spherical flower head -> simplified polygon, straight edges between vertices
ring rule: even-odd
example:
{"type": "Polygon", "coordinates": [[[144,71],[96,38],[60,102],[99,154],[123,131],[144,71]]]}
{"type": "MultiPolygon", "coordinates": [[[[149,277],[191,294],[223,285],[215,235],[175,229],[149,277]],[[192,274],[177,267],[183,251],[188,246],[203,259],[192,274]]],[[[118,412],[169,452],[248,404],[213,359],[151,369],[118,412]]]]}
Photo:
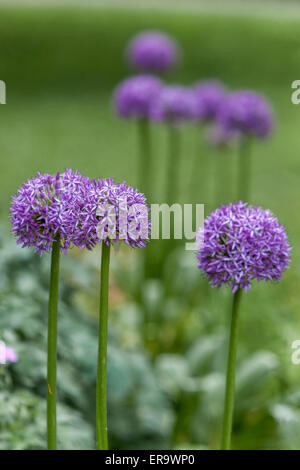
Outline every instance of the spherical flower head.
{"type": "Polygon", "coordinates": [[[18,357],[14,349],[6,346],[5,349],[5,361],[8,362],[14,363],[18,361],[18,357]]]}
{"type": "Polygon", "coordinates": [[[18,361],[18,357],[14,349],[10,347],[6,346],[6,345],[4,342],[0,341],[0,365],[3,364],[10,363],[14,363],[18,361]]]}
{"type": "Polygon", "coordinates": [[[265,98],[256,93],[247,90],[235,92],[227,96],[223,103],[218,116],[220,122],[223,127],[236,131],[243,135],[254,136],[260,138],[266,138],[270,133],[273,126],[273,119],[271,107],[265,98]]]}
{"type": "Polygon", "coordinates": [[[83,248],[91,249],[98,243],[102,241],[108,245],[122,242],[134,248],[138,247],[141,248],[145,247],[150,235],[150,229],[149,208],[147,204],[145,196],[134,188],[124,183],[115,183],[111,178],[107,179],[96,179],[90,182],[89,189],[86,194],[86,200],[82,208],[76,230],[75,238],[75,243],[78,247],[83,248]]]}
{"type": "Polygon", "coordinates": [[[147,31],[139,34],[132,39],[126,51],[126,55],[130,63],[136,68],[145,71],[156,73],[164,72],[172,67],[177,63],[179,56],[179,48],[176,42],[171,37],[166,34],[154,31],[147,31]]]}
{"type": "Polygon", "coordinates": [[[180,124],[186,121],[190,121],[195,119],[195,99],[193,90],[189,88],[178,86],[166,86],[161,89],[160,95],[158,95],[151,108],[151,116],[153,120],[164,121],[174,125],[180,124]]]}
{"type": "Polygon", "coordinates": [[[195,104],[196,116],[199,121],[210,121],[215,119],[218,114],[226,94],[225,90],[223,86],[219,81],[215,80],[205,81],[196,83],[195,88],[195,104]]]}
{"type": "Polygon", "coordinates": [[[242,202],[234,204],[225,205],[211,213],[204,221],[204,227],[200,228],[197,236],[199,245],[197,253],[198,267],[204,271],[212,286],[217,288],[227,283],[234,293],[241,287],[246,291],[251,287],[251,282],[255,279],[259,281],[280,281],[283,271],[288,267],[290,259],[290,247],[284,227],[280,225],[277,219],[270,210],[264,210],[260,207],[249,206],[242,202]]]}
{"type": "Polygon", "coordinates": [[[149,118],[149,113],[153,102],[160,92],[162,85],[159,79],[150,75],[139,75],[127,79],[120,84],[117,88],[114,99],[116,111],[117,111],[118,115],[124,118],[149,118]]]}
{"type": "Polygon", "coordinates": [[[78,172],[68,169],[63,173],[54,175],[38,173],[36,177],[30,179],[20,187],[17,193],[13,198],[10,212],[11,212],[12,233],[16,236],[18,244],[22,244],[23,247],[35,247],[36,251],[41,254],[45,251],[52,251],[52,242],[58,237],[60,238],[61,248],[64,252],[73,244],[73,236],[77,221],[78,210],[81,208],[85,188],[88,183],[88,179],[81,176],[78,172]]]}

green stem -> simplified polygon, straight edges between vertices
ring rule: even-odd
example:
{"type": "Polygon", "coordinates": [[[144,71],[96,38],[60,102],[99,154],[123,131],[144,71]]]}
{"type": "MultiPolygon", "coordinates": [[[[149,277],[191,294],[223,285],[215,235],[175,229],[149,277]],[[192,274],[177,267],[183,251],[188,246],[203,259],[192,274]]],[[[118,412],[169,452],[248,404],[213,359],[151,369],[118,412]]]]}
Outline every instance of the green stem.
{"type": "Polygon", "coordinates": [[[229,348],[227,370],[225,401],[224,414],[222,438],[221,450],[230,450],[232,425],[233,419],[234,401],[235,385],[235,368],[237,345],[238,321],[239,307],[242,293],[242,289],[238,289],[234,295],[233,299],[232,312],[231,326],[229,348]]]}
{"type": "MultiPolygon", "coordinates": [[[[151,145],[150,124],[148,119],[143,118],[137,121],[138,126],[139,146],[139,160],[138,164],[139,172],[139,181],[140,189],[146,196],[149,204],[152,195],[151,190],[153,183],[153,167],[151,145]]],[[[153,262],[150,247],[148,247],[142,252],[140,267],[140,274],[141,278],[147,278],[151,277],[151,274],[153,262]]],[[[139,300],[141,296],[140,287],[141,283],[139,282],[137,289],[137,293],[139,300]]]]}
{"type": "Polygon", "coordinates": [[[215,162],[215,207],[218,207],[231,201],[231,197],[228,196],[231,192],[231,172],[230,159],[226,148],[218,148],[215,152],[214,158],[215,162]]]}
{"type": "Polygon", "coordinates": [[[225,203],[227,204],[232,201],[233,194],[232,193],[232,183],[233,179],[232,177],[233,175],[232,158],[231,152],[226,147],[223,149],[219,151],[223,153],[220,156],[220,158],[223,159],[223,166],[225,182],[225,203]]]}
{"type": "Polygon", "coordinates": [[[56,391],[57,357],[57,317],[58,297],[59,275],[60,245],[59,237],[57,237],[52,246],[51,266],[49,296],[48,313],[48,350],[47,373],[47,424],[48,446],[48,450],[56,450],[56,391]]]}
{"type": "Polygon", "coordinates": [[[242,200],[244,202],[248,202],[250,195],[251,171],[251,137],[242,137],[240,141],[239,152],[239,160],[238,165],[239,169],[238,182],[238,200],[242,200]]]}
{"type": "Polygon", "coordinates": [[[99,332],[98,364],[97,373],[96,398],[96,419],[97,441],[97,450],[108,450],[107,423],[107,401],[106,392],[107,358],[107,342],[108,320],[108,307],[109,285],[110,246],[108,246],[102,241],[101,269],[100,292],[99,332]]]}
{"type": "Polygon", "coordinates": [[[166,203],[171,205],[177,201],[178,201],[178,188],[180,156],[180,133],[178,128],[172,125],[168,126],[169,132],[169,157],[167,169],[167,176],[166,187],[167,191],[166,196],[166,203]]]}
{"type": "Polygon", "coordinates": [[[151,189],[153,183],[152,170],[151,145],[150,130],[149,119],[139,119],[138,122],[139,149],[139,160],[138,164],[139,172],[139,180],[140,190],[147,195],[148,202],[149,201],[151,189]]]}
{"type": "Polygon", "coordinates": [[[221,170],[220,159],[221,157],[218,151],[216,150],[213,155],[215,174],[214,182],[215,186],[214,208],[218,208],[222,201],[222,182],[223,184],[222,178],[223,176],[221,170]]]}
{"type": "MultiPolygon", "coordinates": [[[[166,203],[171,206],[178,201],[179,197],[179,189],[178,189],[180,165],[180,130],[174,125],[170,124],[168,127],[168,131],[169,142],[168,149],[169,151],[167,167],[166,184],[166,203]]],[[[163,263],[167,257],[176,245],[176,241],[174,238],[174,225],[171,224],[170,231],[170,239],[165,246],[166,247],[162,258],[163,263]]]]}
{"type": "Polygon", "coordinates": [[[191,166],[191,181],[190,179],[191,202],[194,203],[200,202],[201,198],[200,197],[200,192],[201,186],[200,182],[203,174],[203,147],[202,143],[203,135],[203,125],[201,124],[196,126],[196,137],[195,150],[194,154],[193,163],[191,166]]]}

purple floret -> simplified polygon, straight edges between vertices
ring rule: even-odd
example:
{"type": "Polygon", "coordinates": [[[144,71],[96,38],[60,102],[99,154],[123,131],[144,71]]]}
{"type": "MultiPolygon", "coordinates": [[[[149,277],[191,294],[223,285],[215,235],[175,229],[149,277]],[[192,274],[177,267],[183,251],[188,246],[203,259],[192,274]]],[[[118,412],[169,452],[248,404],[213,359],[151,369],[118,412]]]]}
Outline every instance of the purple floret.
{"type": "Polygon", "coordinates": [[[198,234],[199,248],[197,252],[198,267],[204,271],[212,286],[217,288],[227,283],[234,293],[241,287],[246,291],[251,287],[251,281],[255,279],[259,281],[280,281],[284,270],[289,266],[291,248],[284,228],[270,210],[264,210],[260,207],[255,208],[244,203],[240,202],[235,204],[225,205],[211,213],[205,220],[204,227],[199,230],[198,234]]]}
{"type": "Polygon", "coordinates": [[[189,88],[178,86],[166,86],[161,89],[160,95],[158,95],[151,108],[151,118],[154,120],[168,122],[175,125],[188,121],[195,120],[195,100],[194,91],[189,88]]]}
{"type": "Polygon", "coordinates": [[[126,244],[134,248],[138,247],[141,248],[145,247],[150,234],[150,227],[149,210],[145,196],[134,188],[124,183],[115,183],[111,178],[107,179],[96,179],[90,182],[89,190],[86,195],[86,200],[81,210],[74,237],[74,242],[78,247],[83,248],[91,249],[98,243],[103,241],[108,245],[123,241],[126,244]]]}
{"type": "Polygon", "coordinates": [[[244,91],[237,91],[227,96],[222,105],[218,117],[220,124],[225,128],[241,134],[263,138],[269,135],[273,127],[273,117],[271,108],[266,99],[258,94],[251,91],[246,90],[244,91]]]}
{"type": "Polygon", "coordinates": [[[203,121],[209,121],[214,120],[217,116],[224,100],[226,93],[224,88],[222,84],[216,80],[209,81],[205,81],[196,83],[195,88],[195,104],[196,116],[198,120],[203,121]]]}
{"type": "Polygon", "coordinates": [[[17,193],[13,198],[10,211],[11,215],[12,232],[17,237],[17,243],[25,247],[35,247],[36,251],[41,254],[45,251],[51,252],[52,248],[52,243],[59,234],[61,241],[61,249],[65,252],[73,243],[74,231],[76,227],[79,212],[82,206],[83,196],[89,183],[88,178],[82,177],[78,172],[68,169],[63,173],[54,175],[37,173],[37,176],[29,180],[21,186],[17,193]]]}
{"type": "Polygon", "coordinates": [[[114,98],[115,107],[118,115],[124,118],[149,118],[149,113],[153,102],[157,97],[161,89],[162,85],[159,79],[150,75],[138,75],[125,80],[117,87],[114,98]]]}
{"type": "Polygon", "coordinates": [[[179,48],[176,42],[169,36],[160,32],[150,31],[136,35],[131,41],[126,52],[128,59],[133,66],[141,70],[151,72],[163,72],[172,67],[177,63],[179,55],[179,48]]]}

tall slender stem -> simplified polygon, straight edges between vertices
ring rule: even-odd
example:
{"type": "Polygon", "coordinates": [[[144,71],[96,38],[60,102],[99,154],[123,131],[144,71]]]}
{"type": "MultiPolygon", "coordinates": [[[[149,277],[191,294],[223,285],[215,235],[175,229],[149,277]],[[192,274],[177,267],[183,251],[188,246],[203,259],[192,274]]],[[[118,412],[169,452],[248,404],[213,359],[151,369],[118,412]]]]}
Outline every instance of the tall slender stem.
{"type": "Polygon", "coordinates": [[[191,199],[192,203],[200,202],[200,190],[203,183],[203,154],[202,156],[203,150],[203,146],[201,145],[203,136],[203,124],[198,124],[196,127],[196,135],[195,150],[194,154],[193,163],[191,166],[191,178],[190,183],[191,199]],[[201,179],[199,178],[201,174],[201,179]]]}
{"type": "Polygon", "coordinates": [[[58,298],[59,276],[60,246],[60,241],[58,236],[52,245],[51,266],[49,295],[48,312],[48,349],[47,372],[47,426],[48,446],[48,450],[56,450],[56,386],[57,364],[57,320],[58,298]]]}
{"type": "Polygon", "coordinates": [[[232,312],[230,336],[227,370],[225,401],[223,427],[221,449],[224,450],[230,450],[231,436],[233,417],[234,405],[235,383],[235,368],[237,345],[238,321],[239,307],[242,293],[242,289],[238,289],[233,298],[232,312]]]}
{"type": "MultiPolygon", "coordinates": [[[[147,195],[148,203],[149,203],[153,193],[151,192],[153,181],[153,167],[151,145],[150,124],[148,119],[142,118],[137,121],[138,126],[139,148],[139,160],[138,164],[139,172],[139,185],[142,192],[147,195]]],[[[151,250],[148,246],[143,252],[141,256],[140,273],[141,278],[146,278],[151,277],[152,261],[151,250]]],[[[137,289],[137,295],[141,297],[140,284],[137,289]]]]}
{"type": "Polygon", "coordinates": [[[108,306],[109,282],[110,245],[108,246],[102,241],[101,269],[100,290],[99,332],[98,363],[97,374],[96,397],[96,420],[97,442],[97,450],[108,450],[107,424],[107,382],[106,378],[107,374],[107,342],[108,320],[108,306]]]}
{"type": "MultiPolygon", "coordinates": [[[[170,124],[168,127],[168,135],[169,139],[168,146],[168,150],[169,150],[167,167],[166,184],[166,203],[170,206],[178,201],[179,194],[179,190],[178,183],[179,185],[180,145],[180,130],[174,125],[170,124]]],[[[163,263],[167,257],[172,250],[175,246],[176,241],[174,238],[175,232],[175,228],[171,223],[170,232],[170,239],[167,244],[162,257],[163,263]]],[[[175,223],[175,217],[174,220],[175,223]]]]}
{"type": "Polygon", "coordinates": [[[215,151],[213,156],[214,164],[215,175],[214,182],[215,187],[214,202],[214,209],[218,207],[222,203],[223,193],[222,188],[223,190],[223,180],[222,169],[220,163],[220,159],[222,158],[219,152],[220,151],[215,151]]]}
{"type": "Polygon", "coordinates": [[[238,166],[239,170],[238,179],[238,200],[242,200],[244,202],[248,202],[250,197],[251,173],[251,138],[245,136],[241,138],[239,148],[239,159],[238,166]]]}
{"type": "Polygon", "coordinates": [[[166,203],[171,204],[175,203],[176,200],[178,200],[178,191],[180,155],[180,133],[178,128],[170,124],[168,128],[169,132],[169,150],[167,170],[167,174],[166,189],[167,189],[166,196],[166,203]]]}
{"type": "Polygon", "coordinates": [[[232,171],[230,157],[226,148],[222,147],[216,149],[214,157],[215,163],[215,207],[219,207],[220,205],[228,203],[231,199],[231,173],[232,171]]]}
{"type": "Polygon", "coordinates": [[[140,189],[143,193],[147,194],[148,199],[150,198],[151,194],[150,194],[153,181],[152,174],[152,166],[153,164],[151,156],[151,148],[150,127],[149,120],[144,118],[138,120],[138,126],[139,148],[139,153],[138,157],[139,159],[138,165],[139,171],[139,183],[140,189]]]}

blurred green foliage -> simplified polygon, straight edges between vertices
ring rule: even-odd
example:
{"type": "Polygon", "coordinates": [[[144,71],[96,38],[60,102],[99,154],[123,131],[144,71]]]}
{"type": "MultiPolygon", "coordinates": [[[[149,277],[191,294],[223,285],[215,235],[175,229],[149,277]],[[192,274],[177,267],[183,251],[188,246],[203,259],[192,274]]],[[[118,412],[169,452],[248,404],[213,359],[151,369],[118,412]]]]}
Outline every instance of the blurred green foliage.
{"type": "MultiPolygon", "coordinates": [[[[225,358],[227,335],[227,322],[226,315],[220,317],[220,310],[212,300],[205,281],[200,278],[191,253],[174,252],[169,260],[163,280],[148,280],[144,290],[148,307],[146,344],[143,343],[145,309],[135,300],[134,292],[123,291],[121,279],[127,278],[129,285],[137,285],[136,254],[128,249],[113,254],[108,360],[109,432],[111,447],[128,449],[147,448],[218,448],[223,405],[225,358]],[[176,275],[168,279],[170,289],[168,298],[162,294],[169,268],[176,275]],[[124,262],[128,257],[128,251],[132,259],[130,264],[124,262]],[[185,276],[187,283],[180,281],[185,276]]],[[[1,232],[0,247],[1,281],[0,304],[0,323],[1,339],[16,349],[19,359],[18,363],[2,365],[0,371],[0,449],[44,449],[46,441],[46,417],[45,413],[46,369],[47,293],[49,271],[49,256],[40,257],[28,249],[19,248],[1,232]]],[[[75,256],[63,257],[60,291],[58,353],[58,427],[59,449],[88,449],[94,447],[94,414],[97,349],[97,322],[93,309],[97,302],[97,268],[94,255],[75,252],[75,256]],[[90,304],[84,311],[85,297],[92,297],[90,304]]],[[[243,322],[237,377],[237,393],[233,443],[235,448],[297,448],[300,428],[299,420],[300,388],[288,375],[282,364],[280,354],[267,348],[256,348],[256,338],[245,334],[244,329],[249,329],[254,321],[258,324],[258,314],[253,311],[254,319],[243,322]]],[[[218,302],[229,306],[230,297],[226,291],[220,291],[218,302]]],[[[260,344],[267,336],[267,331],[260,329],[260,344]]]]}
{"type": "MultiPolygon", "coordinates": [[[[18,248],[13,241],[8,241],[1,232],[0,247],[1,280],[0,305],[0,323],[1,339],[15,348],[19,358],[17,364],[0,365],[0,449],[36,449],[45,448],[46,438],[46,418],[45,411],[47,328],[47,310],[49,266],[49,256],[41,258],[30,250],[18,248]]],[[[94,413],[97,352],[97,320],[82,313],[77,307],[74,298],[79,287],[84,288],[86,283],[94,276],[94,267],[84,266],[84,261],[64,257],[63,262],[62,282],[60,288],[58,358],[58,429],[59,447],[67,449],[94,448],[94,413]],[[87,274],[80,281],[80,287],[73,274],[75,266],[87,274]]],[[[113,446],[129,446],[133,444],[160,446],[166,444],[172,422],[172,411],[167,398],[158,385],[148,355],[140,348],[124,348],[118,334],[111,328],[109,348],[109,365],[110,435],[113,446]]]]}

